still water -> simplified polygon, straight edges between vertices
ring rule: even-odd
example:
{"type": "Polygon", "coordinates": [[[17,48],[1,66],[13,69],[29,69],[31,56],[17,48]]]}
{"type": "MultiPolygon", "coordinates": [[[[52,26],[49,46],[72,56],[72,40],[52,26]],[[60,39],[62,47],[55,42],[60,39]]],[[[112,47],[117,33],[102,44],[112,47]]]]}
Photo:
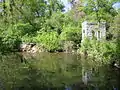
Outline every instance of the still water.
{"type": "Polygon", "coordinates": [[[102,63],[96,60],[93,60],[89,58],[85,58],[81,56],[76,54],[66,53],[40,53],[36,54],[20,53],[15,53],[13,54],[9,54],[0,56],[0,90],[120,90],[120,83],[119,85],[120,79],[120,70],[118,70],[102,63]]]}

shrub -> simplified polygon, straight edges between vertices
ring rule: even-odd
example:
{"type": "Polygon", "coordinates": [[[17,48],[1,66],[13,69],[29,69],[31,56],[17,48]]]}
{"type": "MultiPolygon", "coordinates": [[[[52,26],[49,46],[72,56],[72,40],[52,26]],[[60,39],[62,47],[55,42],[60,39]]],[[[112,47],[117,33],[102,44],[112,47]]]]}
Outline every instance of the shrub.
{"type": "Polygon", "coordinates": [[[60,47],[60,43],[59,38],[57,32],[42,32],[44,33],[39,33],[35,38],[36,42],[41,43],[46,47],[48,51],[54,51],[59,49],[60,47]]]}
{"type": "Polygon", "coordinates": [[[96,60],[100,60],[104,62],[107,62],[105,61],[110,60],[115,51],[116,46],[115,43],[110,42],[106,41],[102,41],[92,40],[86,39],[85,41],[81,43],[81,46],[80,51],[83,52],[87,52],[88,56],[92,57],[96,60]]]}
{"type": "Polygon", "coordinates": [[[120,19],[119,21],[120,17],[120,14],[118,14],[114,19],[114,21],[111,26],[110,29],[111,34],[112,32],[113,37],[113,41],[115,41],[116,46],[115,50],[117,51],[114,53],[114,59],[119,60],[120,62],[119,58],[120,60],[120,19]]]}
{"type": "Polygon", "coordinates": [[[14,25],[14,31],[19,32],[18,34],[21,36],[23,36],[27,34],[30,35],[35,33],[35,28],[34,30],[33,26],[28,23],[24,24],[25,23],[16,23],[18,24],[14,25]]]}
{"type": "Polygon", "coordinates": [[[0,40],[1,44],[1,51],[4,51],[2,52],[6,51],[10,51],[18,48],[19,43],[20,45],[21,40],[18,34],[17,35],[17,31],[16,33],[11,25],[6,31],[5,30],[1,36],[1,42],[0,40]]]}
{"type": "Polygon", "coordinates": [[[65,26],[64,25],[63,30],[60,36],[60,39],[66,41],[73,41],[76,45],[81,43],[81,32],[80,34],[81,28],[79,27],[68,25],[69,26],[65,26]]]}

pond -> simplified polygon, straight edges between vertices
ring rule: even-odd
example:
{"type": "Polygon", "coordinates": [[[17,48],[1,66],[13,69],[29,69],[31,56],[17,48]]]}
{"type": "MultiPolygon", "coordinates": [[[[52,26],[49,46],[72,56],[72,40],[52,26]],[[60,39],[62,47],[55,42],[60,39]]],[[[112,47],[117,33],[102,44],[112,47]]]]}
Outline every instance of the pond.
{"type": "Polygon", "coordinates": [[[35,54],[23,53],[11,53],[13,54],[8,54],[0,56],[0,90],[120,90],[120,86],[119,82],[120,78],[120,73],[118,69],[112,68],[108,65],[106,65],[96,60],[95,61],[89,58],[84,58],[84,57],[74,53],[75,54],[69,53],[39,53],[35,54]]]}

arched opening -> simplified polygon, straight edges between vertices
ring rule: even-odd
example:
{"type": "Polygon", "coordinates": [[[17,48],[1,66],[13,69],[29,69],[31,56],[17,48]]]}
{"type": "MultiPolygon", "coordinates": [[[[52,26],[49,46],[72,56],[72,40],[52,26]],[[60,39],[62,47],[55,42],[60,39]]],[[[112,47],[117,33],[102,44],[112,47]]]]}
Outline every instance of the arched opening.
{"type": "Polygon", "coordinates": [[[95,33],[92,29],[92,37],[95,38],[95,33]]]}
{"type": "Polygon", "coordinates": [[[102,38],[100,36],[100,31],[98,31],[98,39],[102,38]]]}

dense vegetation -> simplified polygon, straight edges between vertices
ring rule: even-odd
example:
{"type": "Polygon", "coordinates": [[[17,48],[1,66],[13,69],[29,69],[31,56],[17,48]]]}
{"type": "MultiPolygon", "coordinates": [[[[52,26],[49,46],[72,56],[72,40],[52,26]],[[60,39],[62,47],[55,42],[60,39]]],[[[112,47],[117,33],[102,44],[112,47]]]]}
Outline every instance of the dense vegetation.
{"type": "MultiPolygon", "coordinates": [[[[79,0],[75,4],[74,0],[68,0],[71,5],[71,10],[64,12],[64,4],[59,0],[0,0],[0,88],[7,90],[34,90],[43,89],[47,90],[48,89],[53,90],[51,89],[64,90],[66,85],[71,85],[75,82],[80,82],[77,80],[81,80],[85,72],[92,71],[94,84],[93,85],[101,88],[101,90],[107,86],[108,90],[114,86],[115,86],[117,80],[110,80],[114,85],[108,84],[111,76],[111,74],[109,78],[109,71],[106,72],[107,68],[101,68],[104,62],[105,65],[109,61],[115,60],[120,61],[120,9],[116,9],[112,7],[116,2],[120,2],[119,0],[79,0]],[[102,41],[98,41],[94,39],[90,40],[86,38],[84,42],[81,42],[82,33],[81,30],[81,23],[86,20],[92,22],[97,22],[99,23],[103,21],[107,23],[107,33],[106,40],[102,41]],[[40,59],[34,59],[34,55],[38,53],[27,53],[23,55],[25,53],[20,53],[16,52],[20,46],[23,43],[36,43],[39,48],[43,48],[49,52],[63,51],[70,52],[75,50],[79,53],[83,53],[86,57],[85,56],[82,62],[82,54],[80,58],[76,54],[70,53],[70,55],[65,54],[57,56],[62,53],[50,53],[46,55],[39,54],[35,57],[40,59]],[[13,54],[5,54],[9,52],[15,53],[13,54]],[[102,70],[100,73],[98,69],[102,70]],[[86,69],[85,65],[88,64],[86,69]],[[31,54],[28,57],[27,54],[31,54]],[[96,78],[98,76],[101,78],[96,78]],[[101,86],[105,86],[103,88],[101,86]]],[[[119,78],[117,82],[119,84],[119,78]]]]}
{"type": "Polygon", "coordinates": [[[120,45],[119,42],[119,32],[120,20],[119,22],[120,14],[119,9],[117,10],[114,9],[113,6],[114,3],[119,2],[119,0],[95,0],[97,1],[89,0],[82,0],[75,3],[74,0],[70,1],[72,6],[71,10],[67,11],[69,12],[64,12],[64,7],[63,3],[58,0],[33,0],[29,1],[25,0],[4,0],[0,1],[0,33],[0,51],[4,52],[7,51],[13,51],[18,48],[19,45],[24,42],[28,43],[33,42],[44,46],[47,50],[48,51],[59,51],[73,48],[74,49],[78,49],[79,46],[82,50],[87,50],[87,52],[93,54],[96,50],[97,54],[101,53],[102,55],[99,56],[106,56],[107,53],[111,53],[110,56],[119,56],[120,45]],[[86,40],[85,47],[84,44],[81,44],[81,24],[84,20],[101,22],[103,21],[107,22],[107,41],[101,42],[94,41],[88,42],[86,40]],[[91,47],[89,45],[90,43],[91,47]]]}

